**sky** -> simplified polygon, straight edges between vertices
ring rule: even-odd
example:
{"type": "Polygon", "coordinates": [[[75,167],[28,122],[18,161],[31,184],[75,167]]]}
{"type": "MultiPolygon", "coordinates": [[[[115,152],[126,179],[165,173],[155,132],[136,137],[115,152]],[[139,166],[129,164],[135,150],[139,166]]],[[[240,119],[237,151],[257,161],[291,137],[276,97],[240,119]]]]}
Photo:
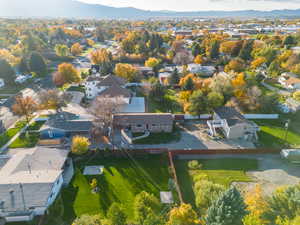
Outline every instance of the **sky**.
{"type": "Polygon", "coordinates": [[[250,9],[261,10],[287,9],[300,9],[300,0],[79,0],[79,1],[91,3],[98,3],[100,4],[118,7],[133,7],[141,9],[150,10],[161,10],[184,11],[194,11],[217,10],[224,10],[228,11],[233,10],[246,10],[250,9]]]}

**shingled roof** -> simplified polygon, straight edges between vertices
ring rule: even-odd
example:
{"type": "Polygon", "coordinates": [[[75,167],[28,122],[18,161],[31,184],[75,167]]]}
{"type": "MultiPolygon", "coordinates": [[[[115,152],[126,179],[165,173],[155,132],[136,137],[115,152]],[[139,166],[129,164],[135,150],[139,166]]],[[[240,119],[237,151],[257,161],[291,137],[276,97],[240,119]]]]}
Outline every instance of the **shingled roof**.
{"type": "Polygon", "coordinates": [[[114,97],[119,97],[130,98],[131,96],[131,92],[125,88],[123,88],[117,85],[113,85],[109,87],[100,93],[99,96],[103,96],[103,97],[105,96],[113,98],[114,97]]]}
{"type": "Polygon", "coordinates": [[[120,114],[115,114],[113,117],[114,123],[119,124],[119,123],[140,124],[172,124],[174,119],[171,113],[118,113],[120,114]]]}
{"type": "Polygon", "coordinates": [[[213,111],[222,119],[224,119],[228,122],[226,123],[230,126],[233,126],[239,123],[243,123],[247,121],[246,120],[244,116],[238,111],[233,107],[220,107],[213,111]]]}

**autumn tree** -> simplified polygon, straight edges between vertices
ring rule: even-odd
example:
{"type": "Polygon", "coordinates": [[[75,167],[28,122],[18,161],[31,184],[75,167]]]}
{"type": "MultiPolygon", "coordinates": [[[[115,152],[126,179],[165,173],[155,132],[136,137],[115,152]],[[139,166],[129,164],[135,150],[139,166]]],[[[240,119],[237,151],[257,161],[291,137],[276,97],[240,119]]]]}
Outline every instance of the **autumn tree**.
{"type": "Polygon", "coordinates": [[[77,56],[81,54],[83,50],[83,47],[78,43],[76,43],[72,45],[71,48],[71,53],[75,56],[77,56]]]}
{"type": "Polygon", "coordinates": [[[192,63],[193,58],[191,54],[188,51],[184,50],[185,51],[181,51],[177,53],[173,59],[173,61],[175,64],[182,65],[186,65],[190,63],[191,61],[192,63]]]}
{"type": "Polygon", "coordinates": [[[56,74],[54,74],[53,80],[54,78],[54,83],[59,86],[61,86],[57,84],[65,84],[78,83],[81,81],[81,77],[79,72],[77,70],[72,64],[68,63],[63,63],[58,66],[58,70],[56,74]],[[57,81],[61,81],[60,83],[57,81]]]}
{"type": "Polygon", "coordinates": [[[293,98],[297,101],[300,101],[300,91],[295,91],[293,94],[293,98]]]}
{"type": "Polygon", "coordinates": [[[77,155],[81,155],[85,153],[89,150],[90,142],[88,139],[88,138],[81,136],[75,136],[72,138],[72,142],[71,151],[72,153],[77,155]]]}
{"type": "Polygon", "coordinates": [[[168,219],[167,225],[199,225],[200,223],[200,222],[196,213],[193,209],[191,205],[182,203],[179,207],[175,207],[170,211],[169,216],[169,221],[168,219]]]}
{"type": "Polygon", "coordinates": [[[137,78],[138,72],[136,68],[130,64],[121,63],[117,63],[115,67],[115,74],[123,78],[129,82],[133,82],[137,80],[137,78]]]}
{"type": "Polygon", "coordinates": [[[69,55],[69,49],[67,45],[60,44],[56,44],[58,45],[55,45],[55,51],[56,55],[61,57],[65,57],[69,55]]]}
{"type": "Polygon", "coordinates": [[[224,72],[228,72],[232,71],[237,72],[241,72],[244,68],[244,61],[242,59],[236,58],[234,59],[233,59],[226,65],[224,70],[226,71],[224,72]]]}
{"type": "Polygon", "coordinates": [[[90,53],[90,58],[93,64],[99,65],[103,63],[107,63],[112,61],[112,56],[110,52],[103,48],[101,49],[99,49],[94,51],[90,53]]]}
{"type": "Polygon", "coordinates": [[[149,58],[145,63],[145,66],[150,67],[152,68],[154,72],[157,72],[158,67],[160,63],[160,60],[156,59],[158,58],[151,57],[153,58],[149,58]]]}
{"type": "Polygon", "coordinates": [[[251,63],[251,67],[252,69],[256,69],[260,67],[265,63],[266,63],[266,59],[263,57],[258,57],[258,58],[253,60],[251,63]]]}
{"type": "Polygon", "coordinates": [[[202,56],[201,55],[197,55],[194,60],[194,63],[199,64],[203,64],[204,60],[202,56]]]}
{"type": "Polygon", "coordinates": [[[66,107],[68,102],[70,101],[70,96],[67,94],[56,89],[52,89],[48,90],[43,90],[38,93],[39,101],[39,108],[45,110],[53,109],[54,110],[60,111],[62,107],[66,107]]]}
{"type": "Polygon", "coordinates": [[[12,107],[13,112],[20,116],[25,116],[27,123],[29,123],[30,119],[30,118],[32,115],[37,109],[37,105],[33,98],[28,96],[29,97],[16,97],[16,99],[15,103],[12,107]]]}
{"type": "Polygon", "coordinates": [[[47,71],[47,66],[45,61],[41,54],[37,52],[33,52],[30,57],[29,60],[29,67],[31,72],[35,72],[37,74],[41,75],[46,73],[47,71]]]}
{"type": "Polygon", "coordinates": [[[246,204],[245,206],[244,200],[239,191],[234,187],[232,187],[226,191],[215,201],[213,203],[209,209],[208,208],[206,219],[206,225],[213,225],[217,224],[228,225],[243,225],[242,220],[247,213],[246,208],[246,204]]]}

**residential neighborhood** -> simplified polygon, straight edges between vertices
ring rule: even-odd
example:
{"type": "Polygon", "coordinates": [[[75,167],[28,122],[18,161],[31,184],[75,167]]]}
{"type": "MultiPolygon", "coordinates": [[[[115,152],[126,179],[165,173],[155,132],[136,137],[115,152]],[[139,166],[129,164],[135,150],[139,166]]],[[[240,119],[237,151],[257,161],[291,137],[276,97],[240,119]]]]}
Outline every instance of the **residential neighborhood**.
{"type": "MultiPolygon", "coordinates": [[[[145,10],[127,7],[103,6],[97,3],[67,0],[57,1],[54,9],[51,1],[45,1],[45,15],[41,16],[31,9],[29,15],[16,11],[18,7],[12,7],[13,2],[5,1],[4,7],[19,15],[8,15],[0,10],[0,225],[300,225],[300,14],[294,14],[298,9],[283,10],[281,1],[275,1],[282,8],[270,11],[260,7],[252,10],[218,10],[222,5],[221,1],[207,1],[217,7],[215,11],[183,11],[145,10]],[[98,17],[95,13],[101,11],[104,17],[98,17]],[[57,16],[52,15],[58,7],[57,16]],[[59,16],[63,11],[66,16],[59,16]]],[[[25,0],[32,8],[40,6],[38,0],[25,0]]],[[[261,5],[271,7],[273,1],[262,1],[261,5]]],[[[27,8],[24,2],[19,7],[27,8]]],[[[293,1],[289,5],[300,3],[293,1]]]]}

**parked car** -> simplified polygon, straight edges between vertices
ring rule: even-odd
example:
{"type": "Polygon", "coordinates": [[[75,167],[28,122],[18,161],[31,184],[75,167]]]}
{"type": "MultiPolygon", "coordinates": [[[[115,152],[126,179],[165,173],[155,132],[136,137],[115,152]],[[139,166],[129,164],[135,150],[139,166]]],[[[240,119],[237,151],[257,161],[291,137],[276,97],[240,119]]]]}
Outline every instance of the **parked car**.
{"type": "Polygon", "coordinates": [[[15,82],[21,84],[25,82],[29,79],[32,78],[32,75],[30,74],[26,75],[21,75],[17,76],[17,79],[16,77],[15,82]]]}

